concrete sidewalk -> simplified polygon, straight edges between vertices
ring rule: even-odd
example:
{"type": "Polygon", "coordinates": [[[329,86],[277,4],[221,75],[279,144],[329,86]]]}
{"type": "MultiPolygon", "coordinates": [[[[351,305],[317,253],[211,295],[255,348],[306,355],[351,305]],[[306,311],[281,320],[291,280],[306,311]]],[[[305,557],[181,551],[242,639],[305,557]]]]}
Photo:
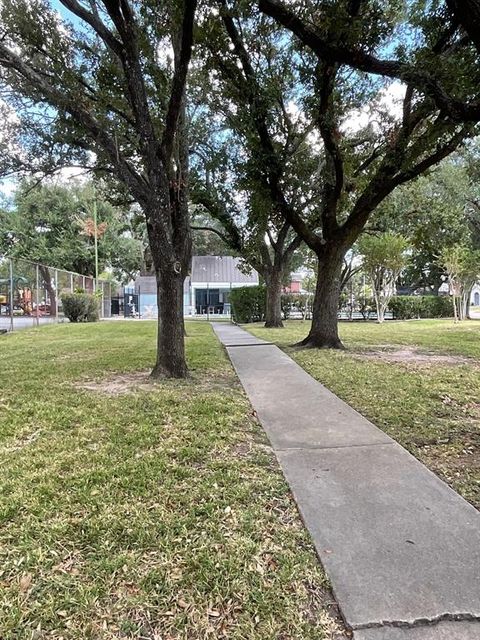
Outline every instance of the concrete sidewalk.
{"type": "Polygon", "coordinates": [[[346,622],[355,631],[355,640],[480,640],[480,513],[394,441],[316,381],[277,347],[258,339],[235,325],[213,325],[215,332],[225,346],[242,384],[270,440],[322,562],[331,580],[334,592],[346,622]]]}

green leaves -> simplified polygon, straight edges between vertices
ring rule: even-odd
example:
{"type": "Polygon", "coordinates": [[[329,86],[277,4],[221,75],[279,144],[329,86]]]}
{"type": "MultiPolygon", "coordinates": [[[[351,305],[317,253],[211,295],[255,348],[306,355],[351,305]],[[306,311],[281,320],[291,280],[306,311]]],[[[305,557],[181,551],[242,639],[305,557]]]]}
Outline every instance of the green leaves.
{"type": "MultiPolygon", "coordinates": [[[[15,258],[25,258],[51,266],[91,276],[94,272],[94,243],[91,235],[85,232],[92,215],[93,192],[90,184],[67,187],[52,184],[40,186],[24,181],[17,192],[13,210],[0,216],[0,250],[15,258]]],[[[142,243],[134,238],[130,226],[130,211],[115,208],[103,199],[101,193],[97,195],[98,225],[104,232],[99,239],[100,272],[107,267],[113,267],[119,280],[128,279],[136,274],[141,265],[142,253],[142,243]]]]}
{"type": "Polygon", "coordinates": [[[368,273],[379,269],[397,273],[406,265],[406,251],[408,247],[408,243],[407,239],[399,235],[392,233],[385,233],[377,236],[363,236],[359,243],[359,250],[362,257],[363,267],[368,273]]]}

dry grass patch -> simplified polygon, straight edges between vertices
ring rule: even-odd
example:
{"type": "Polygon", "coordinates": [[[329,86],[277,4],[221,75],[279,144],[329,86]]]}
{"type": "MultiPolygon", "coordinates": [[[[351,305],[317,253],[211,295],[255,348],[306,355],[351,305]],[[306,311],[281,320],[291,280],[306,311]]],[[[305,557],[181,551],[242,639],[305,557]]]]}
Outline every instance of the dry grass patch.
{"type": "Polygon", "coordinates": [[[150,377],[150,370],[144,370],[135,372],[110,376],[106,379],[88,380],[74,383],[73,386],[78,389],[103,394],[109,396],[115,396],[128,394],[140,391],[145,391],[149,392],[155,390],[155,382],[150,377]]]}

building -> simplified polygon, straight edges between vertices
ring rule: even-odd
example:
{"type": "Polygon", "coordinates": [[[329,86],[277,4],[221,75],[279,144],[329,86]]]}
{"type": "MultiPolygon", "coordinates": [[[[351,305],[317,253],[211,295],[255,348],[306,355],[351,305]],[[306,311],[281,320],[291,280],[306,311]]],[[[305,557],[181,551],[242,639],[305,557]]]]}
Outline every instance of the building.
{"type": "Polygon", "coordinates": [[[297,272],[291,274],[290,279],[290,284],[283,286],[283,293],[301,293],[302,289],[303,278],[304,278],[303,274],[297,272]]]}
{"type": "MultiPolygon", "coordinates": [[[[259,284],[258,273],[253,269],[246,273],[242,267],[242,260],[236,257],[228,256],[193,256],[191,274],[184,280],[184,316],[213,315],[230,316],[230,291],[235,288],[246,286],[255,286],[259,284]]],[[[154,275],[138,276],[135,281],[134,292],[138,305],[138,312],[141,318],[155,318],[157,314],[157,304],[156,281],[154,275]]]]}

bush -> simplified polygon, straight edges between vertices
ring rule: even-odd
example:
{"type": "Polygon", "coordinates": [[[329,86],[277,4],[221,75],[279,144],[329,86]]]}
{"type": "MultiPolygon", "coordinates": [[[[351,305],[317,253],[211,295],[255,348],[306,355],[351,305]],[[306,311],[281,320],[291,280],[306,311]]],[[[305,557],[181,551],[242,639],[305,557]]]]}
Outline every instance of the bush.
{"type": "Polygon", "coordinates": [[[394,296],[389,303],[389,308],[392,312],[395,319],[435,318],[450,317],[453,315],[452,299],[448,296],[394,296]]]}
{"type": "Polygon", "coordinates": [[[83,293],[71,293],[67,294],[62,294],[61,299],[64,313],[71,323],[84,322],[94,322],[99,320],[99,303],[98,298],[94,295],[83,293]]]}
{"type": "Polygon", "coordinates": [[[250,287],[240,287],[232,290],[230,297],[233,318],[238,323],[245,323],[261,321],[265,320],[266,300],[266,288],[262,285],[250,287]]]}
{"type": "Polygon", "coordinates": [[[430,318],[447,318],[453,316],[453,304],[451,296],[423,296],[423,309],[421,317],[430,318]]]}
{"type": "Polygon", "coordinates": [[[308,297],[304,294],[298,293],[283,293],[281,296],[281,307],[283,318],[284,320],[288,320],[292,313],[301,313],[303,317],[306,313],[307,301],[308,297]]]}
{"type": "Polygon", "coordinates": [[[95,322],[99,321],[99,312],[100,308],[101,300],[97,295],[87,295],[88,301],[86,317],[86,322],[95,322]]]}
{"type": "Polygon", "coordinates": [[[407,319],[421,318],[422,297],[418,296],[396,296],[391,298],[388,307],[393,314],[393,318],[402,320],[407,319]]]}

